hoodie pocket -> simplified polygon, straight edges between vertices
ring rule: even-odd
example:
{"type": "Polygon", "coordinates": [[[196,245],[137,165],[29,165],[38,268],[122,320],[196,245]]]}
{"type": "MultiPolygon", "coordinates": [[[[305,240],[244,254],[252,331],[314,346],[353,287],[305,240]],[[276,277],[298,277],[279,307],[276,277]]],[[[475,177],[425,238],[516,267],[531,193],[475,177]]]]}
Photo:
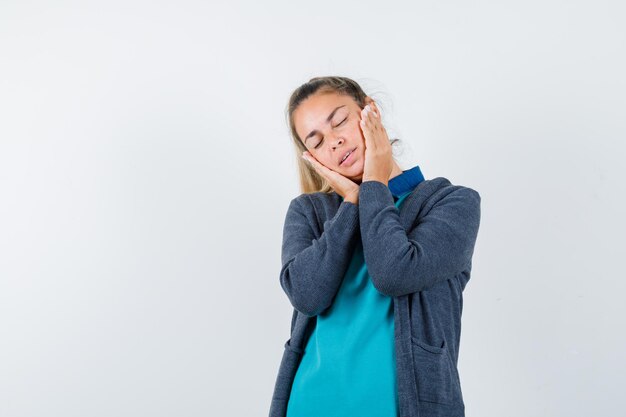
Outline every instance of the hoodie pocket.
{"type": "Polygon", "coordinates": [[[414,364],[418,389],[418,397],[422,401],[444,404],[449,404],[452,400],[452,391],[454,374],[452,373],[450,359],[444,339],[440,347],[427,344],[413,336],[411,336],[412,344],[414,364]]]}
{"type": "Polygon", "coordinates": [[[289,398],[294,378],[304,352],[302,349],[291,345],[291,338],[285,342],[284,350],[280,365],[273,396],[273,400],[286,400],[289,398]]]}

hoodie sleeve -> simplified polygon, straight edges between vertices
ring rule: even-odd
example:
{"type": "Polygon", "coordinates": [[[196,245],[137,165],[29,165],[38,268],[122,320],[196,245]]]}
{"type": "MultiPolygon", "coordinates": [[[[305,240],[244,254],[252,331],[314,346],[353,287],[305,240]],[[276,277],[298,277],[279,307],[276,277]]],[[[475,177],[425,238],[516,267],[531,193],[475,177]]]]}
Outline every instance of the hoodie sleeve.
{"type": "Polygon", "coordinates": [[[280,273],[280,283],[294,308],[309,317],[317,315],[330,306],[340,286],[351,259],[358,228],[358,205],[348,201],[342,201],[335,215],[324,223],[323,231],[317,239],[310,224],[314,213],[312,207],[305,202],[303,197],[299,196],[291,200],[284,223],[282,249],[282,267],[280,273]]]}
{"type": "Polygon", "coordinates": [[[374,286],[380,293],[390,296],[399,296],[429,289],[435,285],[452,277],[470,267],[480,220],[480,196],[478,192],[468,187],[458,186],[434,204],[425,216],[407,233],[400,221],[398,208],[394,204],[393,197],[388,187],[381,182],[373,180],[361,183],[359,193],[359,211],[360,225],[365,261],[374,286]]]}

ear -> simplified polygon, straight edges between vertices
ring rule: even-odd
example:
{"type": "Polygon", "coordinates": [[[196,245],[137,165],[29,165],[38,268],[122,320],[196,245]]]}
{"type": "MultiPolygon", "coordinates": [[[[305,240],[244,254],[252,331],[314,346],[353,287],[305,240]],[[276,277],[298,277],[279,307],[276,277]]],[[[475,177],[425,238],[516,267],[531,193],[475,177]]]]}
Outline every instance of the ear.
{"type": "Polygon", "coordinates": [[[369,104],[373,102],[373,100],[370,96],[366,96],[364,100],[365,104],[365,105],[369,104]]]}

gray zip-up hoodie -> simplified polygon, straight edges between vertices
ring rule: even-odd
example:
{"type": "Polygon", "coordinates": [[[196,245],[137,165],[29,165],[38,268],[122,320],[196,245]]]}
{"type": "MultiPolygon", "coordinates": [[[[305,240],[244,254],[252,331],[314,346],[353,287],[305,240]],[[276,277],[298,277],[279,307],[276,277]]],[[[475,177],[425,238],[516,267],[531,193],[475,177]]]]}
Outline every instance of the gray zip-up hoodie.
{"type": "Polygon", "coordinates": [[[394,314],[396,369],[400,417],[464,417],[465,408],[457,366],[461,331],[462,293],[470,278],[471,262],[480,222],[480,194],[473,189],[453,184],[443,176],[420,182],[398,210],[387,184],[377,181],[365,181],[360,184],[358,205],[344,200],[335,192],[302,194],[291,200],[284,223],[280,283],[294,308],[291,324],[291,335],[285,344],[269,412],[269,417],[284,417],[294,377],[302,356],[304,346],[315,325],[317,315],[330,307],[349,265],[356,240],[361,238],[365,262],[374,287],[382,294],[394,297],[394,314]]]}

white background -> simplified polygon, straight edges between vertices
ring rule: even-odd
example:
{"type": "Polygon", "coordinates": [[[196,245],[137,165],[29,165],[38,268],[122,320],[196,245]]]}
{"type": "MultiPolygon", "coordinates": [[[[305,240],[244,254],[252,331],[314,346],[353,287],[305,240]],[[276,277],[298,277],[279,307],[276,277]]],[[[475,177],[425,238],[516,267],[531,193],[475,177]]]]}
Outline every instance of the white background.
{"type": "Polygon", "coordinates": [[[626,369],[624,240],[625,226],[626,51],[625,6],[620,1],[566,1],[308,2],[100,1],[4,1],[0,5],[0,415],[4,417],[165,416],[267,416],[283,344],[288,339],[292,308],[279,283],[281,231],[288,202],[300,192],[284,112],[290,92],[315,75],[351,76],[382,106],[386,129],[404,142],[396,155],[403,169],[419,164],[427,180],[439,176],[480,191],[482,218],[474,256],[472,278],[465,291],[459,368],[468,417],[611,416],[623,413],[623,382],[626,369]]]}

